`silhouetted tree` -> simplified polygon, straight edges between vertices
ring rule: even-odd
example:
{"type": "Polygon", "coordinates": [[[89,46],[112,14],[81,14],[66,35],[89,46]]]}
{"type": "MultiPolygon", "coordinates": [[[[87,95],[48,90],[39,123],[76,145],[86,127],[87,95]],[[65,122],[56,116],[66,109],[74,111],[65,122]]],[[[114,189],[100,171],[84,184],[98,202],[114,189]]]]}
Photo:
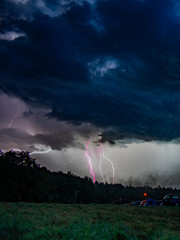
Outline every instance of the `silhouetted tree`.
{"type": "Polygon", "coordinates": [[[34,158],[30,157],[29,152],[15,152],[13,151],[5,152],[0,151],[0,201],[13,201],[36,202],[48,202],[71,203],[113,203],[126,202],[136,200],[142,200],[144,191],[148,193],[148,195],[156,199],[162,199],[163,196],[168,193],[180,193],[180,190],[169,188],[162,188],[159,186],[156,188],[152,188],[148,186],[142,187],[137,187],[129,186],[125,187],[120,184],[105,184],[96,182],[94,185],[91,178],[87,177],[81,178],[76,176],[70,172],[66,174],[60,171],[58,172],[51,172],[45,167],[41,167],[34,158]]]}

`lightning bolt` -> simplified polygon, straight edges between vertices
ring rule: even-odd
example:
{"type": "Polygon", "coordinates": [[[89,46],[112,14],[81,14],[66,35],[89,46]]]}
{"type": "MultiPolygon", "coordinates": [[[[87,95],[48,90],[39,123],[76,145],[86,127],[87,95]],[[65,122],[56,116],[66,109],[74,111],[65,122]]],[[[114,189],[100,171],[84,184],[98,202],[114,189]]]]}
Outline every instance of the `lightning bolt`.
{"type": "Polygon", "coordinates": [[[11,128],[12,125],[14,120],[15,120],[16,117],[19,113],[19,109],[17,107],[17,110],[15,114],[13,116],[8,126],[8,128],[11,128]]]}
{"type": "Polygon", "coordinates": [[[115,170],[113,162],[104,155],[104,153],[103,149],[102,144],[100,144],[101,150],[102,155],[104,159],[108,161],[111,165],[113,173],[113,184],[114,184],[115,170]]]}
{"type": "Polygon", "coordinates": [[[99,168],[101,174],[102,180],[105,184],[103,173],[102,170],[102,155],[100,147],[98,145],[99,157],[100,155],[99,168]]]}
{"type": "Polygon", "coordinates": [[[96,180],[95,175],[92,168],[92,164],[90,156],[88,155],[88,151],[89,139],[86,146],[86,148],[85,155],[88,161],[89,165],[89,170],[93,178],[93,179],[94,184],[96,180]]]}
{"type": "MultiPolygon", "coordinates": [[[[29,155],[38,154],[42,154],[47,153],[53,150],[51,149],[47,149],[49,150],[39,151],[34,151],[30,153],[29,154],[29,155]]],[[[23,150],[19,149],[11,149],[16,152],[20,152],[23,150]]],[[[8,151],[7,149],[6,151],[8,151]]]]}
{"type": "Polygon", "coordinates": [[[47,149],[49,150],[39,151],[34,151],[30,153],[28,154],[30,155],[37,154],[41,154],[50,153],[48,152],[52,151],[52,149],[47,149]]]}

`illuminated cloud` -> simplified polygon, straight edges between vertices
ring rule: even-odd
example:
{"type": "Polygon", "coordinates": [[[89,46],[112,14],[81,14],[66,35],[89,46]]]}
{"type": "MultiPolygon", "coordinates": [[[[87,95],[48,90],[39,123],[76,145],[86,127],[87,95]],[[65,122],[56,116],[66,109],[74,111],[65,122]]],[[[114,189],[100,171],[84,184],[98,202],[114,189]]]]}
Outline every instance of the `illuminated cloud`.
{"type": "Polygon", "coordinates": [[[20,37],[24,37],[27,35],[23,33],[13,32],[15,31],[9,31],[11,32],[0,33],[0,40],[3,40],[12,41],[20,37]]]}
{"type": "Polygon", "coordinates": [[[113,59],[109,59],[105,60],[104,61],[100,59],[96,59],[96,60],[88,64],[89,70],[92,77],[103,77],[107,74],[112,70],[117,68],[118,66],[117,61],[113,59]]]}
{"type": "Polygon", "coordinates": [[[28,105],[16,97],[8,96],[5,94],[1,94],[0,97],[1,106],[0,107],[1,116],[0,121],[0,131],[1,135],[0,142],[0,149],[6,149],[6,150],[14,148],[19,149],[26,150],[31,152],[36,151],[44,151],[48,149],[59,150],[66,149],[70,147],[75,147],[81,149],[85,149],[83,142],[89,137],[95,140],[99,139],[98,138],[98,134],[102,131],[100,129],[98,130],[94,125],[83,123],[85,124],[77,125],[71,124],[64,121],[58,121],[52,118],[47,117],[47,115],[50,111],[50,109],[45,109],[38,107],[33,107],[28,105]]]}

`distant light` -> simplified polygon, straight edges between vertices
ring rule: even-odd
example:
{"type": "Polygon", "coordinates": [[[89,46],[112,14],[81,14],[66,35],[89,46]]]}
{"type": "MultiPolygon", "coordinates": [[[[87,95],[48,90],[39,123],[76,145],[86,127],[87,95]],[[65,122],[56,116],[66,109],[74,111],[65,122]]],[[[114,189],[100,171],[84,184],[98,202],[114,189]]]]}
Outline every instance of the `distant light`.
{"type": "Polygon", "coordinates": [[[144,196],[147,197],[147,193],[144,193],[144,196]]]}

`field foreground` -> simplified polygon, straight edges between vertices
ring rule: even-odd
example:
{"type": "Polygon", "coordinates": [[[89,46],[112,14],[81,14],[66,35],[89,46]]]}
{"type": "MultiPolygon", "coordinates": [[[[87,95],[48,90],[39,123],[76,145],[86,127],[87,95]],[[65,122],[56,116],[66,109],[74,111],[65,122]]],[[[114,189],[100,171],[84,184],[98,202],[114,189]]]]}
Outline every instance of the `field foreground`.
{"type": "Polygon", "coordinates": [[[44,203],[40,204],[34,203],[0,203],[0,240],[55,240],[59,239],[72,240],[117,240],[115,239],[124,240],[137,240],[141,239],[146,240],[156,239],[161,240],[180,240],[180,207],[149,207],[113,205],[76,205],[48,204],[44,203]]]}

